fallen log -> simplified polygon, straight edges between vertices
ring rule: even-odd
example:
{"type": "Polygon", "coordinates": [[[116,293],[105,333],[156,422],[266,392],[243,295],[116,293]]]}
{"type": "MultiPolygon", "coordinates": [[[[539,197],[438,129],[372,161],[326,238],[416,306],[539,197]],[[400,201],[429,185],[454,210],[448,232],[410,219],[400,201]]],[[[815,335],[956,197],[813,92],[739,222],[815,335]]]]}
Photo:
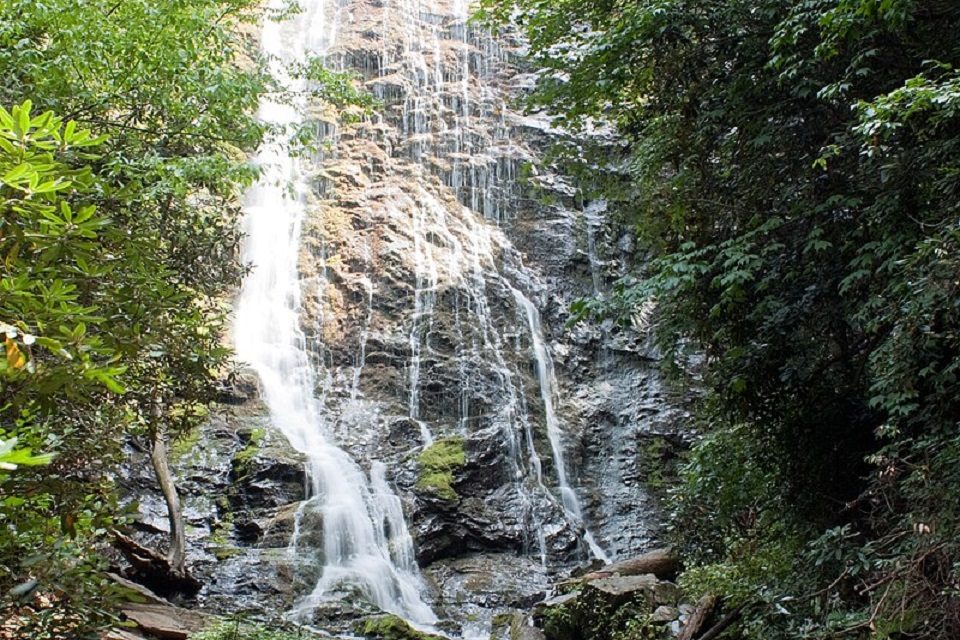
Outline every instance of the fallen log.
{"type": "Polygon", "coordinates": [[[678,635],[677,640],[694,640],[705,625],[716,605],[717,599],[714,595],[708,594],[701,598],[678,635]]]}
{"type": "Polygon", "coordinates": [[[712,627],[705,632],[698,640],[714,640],[730,626],[739,619],[742,613],[748,605],[744,604],[734,609],[712,627]]]}
{"type": "Polygon", "coordinates": [[[616,575],[627,576],[652,574],[661,579],[672,579],[678,573],[680,566],[680,561],[671,548],[663,548],[653,550],[636,557],[614,563],[580,577],[578,581],[587,582],[616,575]]]}

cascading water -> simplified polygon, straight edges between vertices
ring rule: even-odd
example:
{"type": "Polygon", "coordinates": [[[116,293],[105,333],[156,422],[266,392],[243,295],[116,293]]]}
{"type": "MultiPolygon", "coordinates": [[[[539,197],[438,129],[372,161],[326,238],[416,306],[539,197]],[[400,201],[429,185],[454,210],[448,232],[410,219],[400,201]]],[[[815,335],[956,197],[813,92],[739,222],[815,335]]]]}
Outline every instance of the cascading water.
{"type": "MultiPolygon", "coordinates": [[[[374,462],[369,480],[356,462],[331,441],[323,405],[316,396],[317,377],[300,324],[301,284],[298,268],[301,231],[310,194],[301,161],[289,153],[282,132],[300,123],[306,108],[305,102],[289,104],[267,97],[260,106],[260,117],[279,131],[261,147],[257,160],[263,175],[247,195],[243,257],[253,268],[243,284],[236,312],[234,340],[239,356],[257,371],[272,422],[307,459],[308,495],[301,508],[316,510],[322,519],[323,548],[312,551],[321,554],[322,573],[313,591],[298,604],[298,611],[307,614],[316,603],[339,590],[356,589],[379,608],[427,625],[437,620],[420,595],[421,587],[411,538],[404,521],[399,500],[386,482],[384,466],[374,462]]],[[[308,55],[322,55],[333,41],[336,8],[321,0],[305,2],[302,12],[281,23],[266,21],[261,44],[278,82],[295,96],[303,87],[288,72],[290,65],[304,62],[308,55]]],[[[271,9],[282,9],[285,2],[273,2],[271,9]]]]}
{"type": "Polygon", "coordinates": [[[587,241],[587,248],[594,296],[603,296],[601,264],[597,249],[596,242],[597,229],[601,226],[604,215],[607,209],[607,202],[603,200],[596,200],[587,205],[582,212],[583,219],[587,241]]]}
{"type": "MultiPolygon", "coordinates": [[[[524,313],[529,327],[535,361],[537,365],[537,376],[544,409],[547,434],[556,471],[558,487],[565,512],[576,525],[582,524],[583,516],[579,499],[567,476],[560,424],[555,411],[554,396],[556,392],[556,378],[553,363],[544,341],[539,312],[530,299],[517,289],[511,288],[515,300],[524,313]]],[[[595,540],[588,527],[584,529],[584,539],[594,557],[608,563],[609,558],[595,540]]]]}
{"type": "MultiPolygon", "coordinates": [[[[294,610],[305,616],[327,599],[358,592],[382,609],[428,625],[436,618],[422,598],[412,530],[422,553],[437,523],[469,501],[502,537],[496,542],[540,571],[582,559],[584,545],[594,557],[607,559],[585,525],[586,486],[570,476],[564,455],[569,404],[561,397],[539,310],[525,293],[539,298],[543,288],[510,240],[510,227],[518,210],[517,168],[536,155],[515,136],[517,120],[508,120],[500,43],[467,22],[467,5],[460,0],[310,0],[288,21],[264,25],[263,47],[281,86],[296,96],[306,88],[286,68],[311,56],[324,55],[335,67],[355,70],[383,105],[372,118],[337,130],[336,154],[323,158],[290,156],[280,132],[264,146],[258,158],[264,175],[248,195],[244,257],[253,267],[240,296],[235,329],[238,354],[258,371],[272,421],[307,459],[308,492],[296,513],[289,551],[300,566],[315,564],[322,572],[294,610]],[[422,487],[417,455],[435,438],[457,437],[488,452],[486,486],[464,488],[464,495],[432,513],[439,496],[422,487]],[[413,506],[407,516],[392,483],[413,506]]],[[[306,99],[263,102],[260,116],[279,130],[300,127],[324,128],[329,115],[306,99]]],[[[477,524],[456,522],[455,535],[474,536],[473,548],[489,549],[477,524]]],[[[467,543],[442,531],[440,544],[452,545],[432,557],[454,557],[467,543]]],[[[524,118],[521,125],[543,132],[543,126],[524,118]]]]}

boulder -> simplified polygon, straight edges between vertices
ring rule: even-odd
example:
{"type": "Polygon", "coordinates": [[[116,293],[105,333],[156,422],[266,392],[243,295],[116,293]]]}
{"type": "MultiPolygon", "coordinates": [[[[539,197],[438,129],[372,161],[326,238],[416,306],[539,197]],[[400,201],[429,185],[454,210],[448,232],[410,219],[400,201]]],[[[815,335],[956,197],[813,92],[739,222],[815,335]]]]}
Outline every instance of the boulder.
{"type": "Polygon", "coordinates": [[[490,640],[545,640],[546,636],[542,630],[529,624],[526,615],[518,611],[495,615],[492,620],[490,635],[490,640]]]}
{"type": "Polygon", "coordinates": [[[125,618],[135,623],[138,629],[151,636],[164,640],[187,640],[191,634],[201,630],[209,623],[209,618],[201,613],[167,605],[147,604],[135,604],[131,603],[121,606],[121,612],[125,618]]]}
{"type": "Polygon", "coordinates": [[[677,620],[681,615],[676,606],[681,594],[674,583],[658,580],[652,573],[634,576],[623,576],[617,575],[594,579],[587,583],[578,591],[572,591],[540,602],[533,609],[533,620],[544,630],[547,640],[568,640],[578,638],[594,638],[605,640],[615,637],[622,630],[626,620],[635,619],[644,620],[646,625],[664,625],[677,620]],[[620,620],[620,626],[612,625],[614,620],[620,620]]]}
{"type": "Polygon", "coordinates": [[[665,623],[671,622],[679,618],[680,614],[678,609],[675,607],[665,605],[661,605],[656,608],[651,616],[651,620],[654,622],[665,623]]]}
{"type": "Polygon", "coordinates": [[[371,617],[356,625],[356,631],[364,637],[382,640],[443,640],[443,636],[435,635],[417,630],[404,620],[396,615],[389,614],[380,616],[371,617]]]}
{"type": "Polygon", "coordinates": [[[658,586],[659,582],[655,576],[651,574],[633,576],[614,576],[592,580],[585,585],[582,593],[584,597],[599,602],[608,607],[616,608],[639,596],[650,600],[658,586]]]}

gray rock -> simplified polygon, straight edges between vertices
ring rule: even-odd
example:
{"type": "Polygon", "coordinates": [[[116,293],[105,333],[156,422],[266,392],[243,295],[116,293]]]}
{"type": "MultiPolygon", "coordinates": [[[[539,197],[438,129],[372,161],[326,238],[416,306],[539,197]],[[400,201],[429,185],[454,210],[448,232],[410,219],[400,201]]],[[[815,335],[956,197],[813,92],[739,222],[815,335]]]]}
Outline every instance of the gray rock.
{"type": "Polygon", "coordinates": [[[649,574],[631,576],[613,576],[590,581],[584,587],[584,593],[593,596],[597,593],[604,602],[617,606],[625,602],[637,593],[646,593],[653,594],[660,583],[656,576],[649,574]]]}
{"type": "Polygon", "coordinates": [[[493,619],[489,636],[490,640],[545,640],[546,636],[542,630],[529,624],[526,615],[521,612],[514,611],[508,613],[496,615],[493,619]]]}
{"type": "Polygon", "coordinates": [[[542,612],[556,607],[571,606],[575,603],[579,595],[579,592],[574,591],[549,598],[540,602],[535,605],[535,611],[542,612]]]}
{"type": "Polygon", "coordinates": [[[663,605],[659,605],[654,611],[651,616],[651,620],[654,622],[664,623],[671,622],[678,619],[679,615],[679,611],[674,607],[663,605]]]}
{"type": "Polygon", "coordinates": [[[136,627],[148,635],[169,640],[187,640],[192,633],[199,631],[209,624],[209,617],[193,611],[167,605],[149,604],[135,604],[131,603],[121,606],[121,613],[128,620],[134,623],[136,627]]]}

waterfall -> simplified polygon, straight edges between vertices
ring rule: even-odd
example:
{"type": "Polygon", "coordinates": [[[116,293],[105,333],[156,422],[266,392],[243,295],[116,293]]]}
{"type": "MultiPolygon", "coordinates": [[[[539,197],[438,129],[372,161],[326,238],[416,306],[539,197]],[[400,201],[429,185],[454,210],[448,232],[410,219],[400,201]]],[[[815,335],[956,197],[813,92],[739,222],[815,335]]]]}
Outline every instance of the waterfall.
{"type": "Polygon", "coordinates": [[[587,240],[587,249],[594,295],[600,298],[603,294],[601,264],[596,245],[596,236],[598,229],[602,224],[603,217],[607,209],[607,201],[600,199],[592,202],[585,207],[582,213],[587,240]]]}
{"type": "MultiPolygon", "coordinates": [[[[288,104],[268,96],[260,105],[260,118],[277,130],[261,148],[256,160],[263,174],[248,193],[245,210],[243,258],[252,268],[243,285],[236,310],[234,340],[239,358],[251,365],[259,376],[272,423],[306,459],[307,499],[303,504],[321,515],[324,547],[313,552],[321,554],[322,573],[312,592],[296,608],[306,615],[317,602],[343,589],[356,589],[381,609],[427,625],[437,620],[420,595],[421,586],[411,538],[404,522],[399,500],[386,483],[384,466],[374,462],[369,479],[358,464],[331,440],[322,402],[316,396],[317,372],[309,355],[300,320],[302,302],[298,258],[309,189],[300,160],[289,153],[283,131],[299,124],[307,107],[304,102],[288,104]]],[[[322,0],[302,1],[303,11],[282,23],[266,20],[261,43],[278,83],[293,93],[304,87],[287,70],[310,55],[323,55],[334,41],[337,9],[322,0]]],[[[274,0],[269,8],[280,10],[286,3],[274,0]]]]}
{"type": "MultiPolygon", "coordinates": [[[[238,356],[257,370],[272,423],[306,459],[307,495],[296,512],[289,552],[296,564],[321,568],[309,592],[298,601],[293,612],[304,618],[325,601],[360,593],[365,600],[416,623],[431,624],[437,619],[425,601],[410,528],[427,537],[444,517],[457,517],[456,500],[443,515],[430,512],[432,502],[421,500],[409,515],[391,483],[423,498],[415,453],[436,438],[458,435],[484,450],[490,465],[489,486],[467,488],[458,498],[478,509],[488,508],[509,549],[545,566],[575,561],[585,544],[596,558],[607,559],[585,524],[584,509],[565,460],[564,408],[539,312],[530,298],[541,292],[540,279],[510,240],[510,227],[521,206],[515,178],[518,166],[538,157],[516,134],[517,126],[537,128],[530,118],[507,117],[508,90],[503,74],[504,51],[496,40],[467,22],[467,3],[460,0],[302,0],[302,11],[281,22],[265,22],[262,47],[280,86],[294,98],[265,98],[259,115],[274,131],[256,157],[263,173],[246,202],[244,260],[252,266],[238,301],[234,335],[238,356]],[[384,106],[372,117],[338,129],[335,154],[321,158],[291,154],[285,141],[291,129],[317,125],[328,116],[305,96],[305,82],[287,69],[313,56],[324,56],[333,67],[354,70],[384,106]],[[552,461],[553,474],[546,478],[541,456],[552,461]]],[[[484,545],[452,538],[451,555],[484,545]]],[[[282,9],[287,0],[273,0],[272,9],[282,9]]],[[[457,523],[457,536],[471,524],[457,523]]]]}
{"type": "MultiPolygon", "coordinates": [[[[565,512],[575,525],[582,525],[583,516],[580,501],[567,476],[561,429],[554,406],[556,379],[553,363],[545,343],[539,313],[530,299],[517,289],[511,288],[514,298],[526,317],[531,337],[534,358],[537,365],[537,375],[540,393],[544,408],[547,433],[556,472],[558,487],[565,512]]],[[[608,563],[610,559],[595,540],[589,528],[584,528],[584,539],[594,557],[608,563]]]]}

